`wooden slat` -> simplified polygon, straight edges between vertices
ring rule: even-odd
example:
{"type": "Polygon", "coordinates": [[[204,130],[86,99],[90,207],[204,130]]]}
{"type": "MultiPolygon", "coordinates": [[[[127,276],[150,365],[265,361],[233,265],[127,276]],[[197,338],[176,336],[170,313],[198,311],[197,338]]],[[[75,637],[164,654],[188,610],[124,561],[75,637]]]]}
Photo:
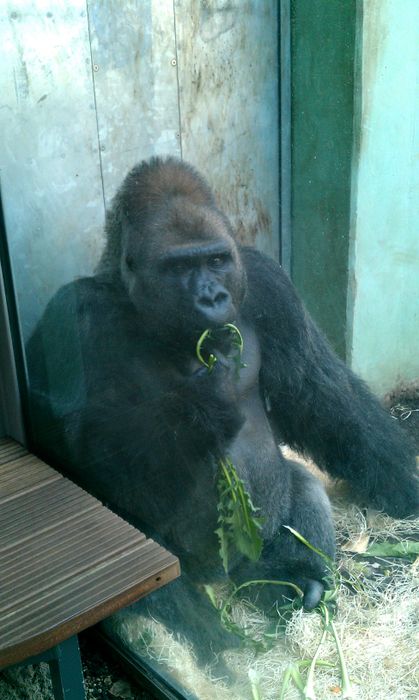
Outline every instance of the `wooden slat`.
{"type": "Polygon", "coordinates": [[[0,505],[24,493],[28,493],[43,485],[62,478],[57,472],[40,460],[32,455],[27,455],[0,465],[0,505]]]}
{"type": "Polygon", "coordinates": [[[2,464],[17,458],[18,457],[27,454],[27,450],[23,447],[14,441],[8,438],[2,438],[0,441],[0,464],[2,464]]]}
{"type": "Polygon", "coordinates": [[[94,498],[36,458],[17,450],[14,442],[0,440],[0,668],[45,650],[143,596],[179,575],[178,559],[110,511],[94,498]]]}
{"type": "Polygon", "coordinates": [[[47,568],[50,577],[56,563],[58,567],[77,560],[79,554],[88,550],[92,551],[105,552],[111,546],[118,552],[120,541],[124,547],[145,540],[145,536],[134,528],[127,532],[126,522],[119,519],[106,517],[109,512],[106,508],[98,511],[89,511],[82,522],[83,531],[72,522],[67,522],[68,528],[58,527],[45,534],[43,538],[29,540],[15,550],[9,549],[0,555],[0,569],[2,573],[0,581],[0,610],[2,603],[3,587],[9,585],[16,585],[15,578],[18,574],[23,578],[30,575],[32,582],[38,574],[45,574],[47,568]],[[100,516],[94,522],[92,515],[100,516]],[[48,541],[46,535],[50,535],[48,541]]]}
{"type": "Polygon", "coordinates": [[[56,587],[67,579],[82,573],[92,566],[97,566],[110,557],[131,548],[145,543],[145,537],[136,531],[128,532],[123,527],[118,529],[114,525],[114,530],[110,530],[106,541],[97,541],[96,536],[89,536],[88,532],[79,543],[73,543],[71,547],[67,547],[65,541],[60,548],[61,538],[57,527],[57,541],[53,551],[49,550],[44,551],[38,559],[31,558],[32,568],[27,567],[17,570],[16,565],[12,563],[11,574],[7,580],[0,581],[0,612],[16,605],[20,605],[23,601],[34,597],[38,598],[40,592],[56,587]],[[30,587],[27,578],[23,579],[22,575],[26,568],[26,576],[30,577],[30,587]],[[16,583],[16,573],[20,574],[16,583]]]}
{"type": "Polygon", "coordinates": [[[13,456],[13,459],[12,459],[0,464],[0,485],[3,481],[5,482],[14,475],[20,474],[22,475],[26,472],[33,472],[41,468],[45,471],[52,473],[56,473],[54,470],[32,454],[13,456]]]}
{"type": "Polygon", "coordinates": [[[173,562],[173,557],[150,539],[141,547],[135,547],[126,552],[120,553],[87,571],[70,578],[58,586],[46,590],[2,614],[0,618],[2,644],[9,645],[17,642],[29,635],[35,635],[58,624],[70,617],[84,613],[112,596],[118,595],[141,583],[152,576],[158,576],[162,568],[173,562]]]}
{"type": "Polygon", "coordinates": [[[1,504],[0,511],[0,551],[13,547],[29,538],[38,537],[44,532],[52,528],[59,523],[77,518],[82,512],[101,507],[100,503],[95,499],[71,482],[64,478],[47,485],[33,492],[25,493],[19,498],[1,504]]]}
{"type": "Polygon", "coordinates": [[[12,568],[13,563],[22,568],[22,572],[25,573],[25,565],[32,567],[32,558],[36,559],[41,556],[43,551],[56,553],[64,547],[71,548],[78,545],[84,537],[84,533],[88,530],[97,533],[98,541],[106,537],[108,529],[117,526],[111,521],[104,522],[103,509],[97,509],[84,512],[75,520],[68,520],[60,524],[61,541],[57,545],[57,533],[55,528],[43,533],[42,537],[29,539],[22,543],[16,548],[9,548],[0,553],[0,571],[4,579],[4,570],[12,568]]]}

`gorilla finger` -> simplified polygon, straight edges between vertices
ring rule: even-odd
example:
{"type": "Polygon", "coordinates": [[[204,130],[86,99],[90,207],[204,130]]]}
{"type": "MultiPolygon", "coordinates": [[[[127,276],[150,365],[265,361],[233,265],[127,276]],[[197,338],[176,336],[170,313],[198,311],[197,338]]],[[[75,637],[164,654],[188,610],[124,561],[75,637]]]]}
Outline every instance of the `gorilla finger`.
{"type": "Polygon", "coordinates": [[[323,594],[324,590],[324,586],[321,582],[312,579],[308,579],[305,585],[304,590],[303,605],[306,610],[313,610],[319,603],[323,594]]]}

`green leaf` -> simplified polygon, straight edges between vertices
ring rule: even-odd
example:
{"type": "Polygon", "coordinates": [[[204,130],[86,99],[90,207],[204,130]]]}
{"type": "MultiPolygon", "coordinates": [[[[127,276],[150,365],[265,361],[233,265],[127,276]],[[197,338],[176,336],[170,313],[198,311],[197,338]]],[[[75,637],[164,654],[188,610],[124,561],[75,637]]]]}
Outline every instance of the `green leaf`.
{"type": "Polygon", "coordinates": [[[227,534],[223,527],[215,529],[215,533],[218,537],[220,546],[219,549],[219,553],[222,560],[224,570],[227,574],[228,570],[228,564],[229,558],[228,554],[229,548],[229,539],[227,534]]]}
{"type": "Polygon", "coordinates": [[[389,556],[390,557],[414,557],[419,555],[419,541],[404,540],[395,543],[385,542],[377,543],[372,545],[363,553],[360,554],[366,557],[370,556],[383,557],[389,556]]]}
{"type": "Polygon", "coordinates": [[[324,552],[313,545],[300,533],[292,527],[287,525],[283,525],[283,527],[290,531],[297,539],[312,551],[316,553],[324,560],[325,560],[332,569],[334,568],[334,563],[333,559],[324,552]]]}
{"type": "Polygon", "coordinates": [[[205,584],[204,586],[204,590],[211,602],[214,608],[218,610],[219,608],[216,595],[213,586],[209,585],[210,584],[205,584]]]}
{"type": "Polygon", "coordinates": [[[229,552],[232,547],[252,561],[257,561],[260,557],[263,546],[263,540],[260,533],[262,528],[263,518],[255,514],[259,511],[253,504],[249,494],[246,490],[243,482],[239,477],[232,462],[229,458],[219,460],[219,476],[217,485],[219,494],[218,510],[219,514],[218,522],[219,526],[216,531],[220,544],[220,554],[225,571],[228,571],[229,552]]]}
{"type": "Polygon", "coordinates": [[[244,517],[241,501],[236,504],[231,524],[234,535],[234,543],[238,551],[254,562],[260,558],[263,546],[263,541],[259,533],[261,529],[261,523],[252,516],[244,517]]]}

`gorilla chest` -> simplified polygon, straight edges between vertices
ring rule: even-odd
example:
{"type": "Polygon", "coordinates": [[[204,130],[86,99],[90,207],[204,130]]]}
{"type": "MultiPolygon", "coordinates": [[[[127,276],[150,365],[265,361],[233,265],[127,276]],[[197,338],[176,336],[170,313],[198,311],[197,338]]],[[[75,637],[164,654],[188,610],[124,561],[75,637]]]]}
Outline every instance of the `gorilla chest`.
{"type": "Polygon", "coordinates": [[[217,462],[220,457],[229,456],[256,504],[270,502],[277,492],[281,457],[267,417],[259,383],[261,353],[259,341],[253,328],[238,318],[235,322],[243,337],[243,353],[241,359],[244,366],[240,368],[233,351],[229,358],[219,353],[215,369],[211,373],[201,367],[193,354],[183,357],[165,352],[146,353],[143,369],[144,382],[142,396],[148,416],[153,415],[159,422],[158,431],[155,427],[144,435],[153,473],[164,474],[166,482],[171,483],[176,497],[170,506],[183,505],[185,501],[204,502],[209,510],[216,507],[217,462]],[[237,425],[226,436],[226,422],[237,425]]]}
{"type": "Polygon", "coordinates": [[[256,334],[252,328],[240,325],[244,341],[243,362],[246,366],[241,370],[237,383],[239,409],[244,418],[244,422],[237,434],[230,442],[227,448],[227,454],[231,459],[239,475],[243,480],[251,495],[255,506],[263,505],[269,509],[279,506],[282,478],[281,470],[282,458],[274,435],[266,413],[265,401],[262,397],[259,376],[261,364],[260,344],[256,334]]]}

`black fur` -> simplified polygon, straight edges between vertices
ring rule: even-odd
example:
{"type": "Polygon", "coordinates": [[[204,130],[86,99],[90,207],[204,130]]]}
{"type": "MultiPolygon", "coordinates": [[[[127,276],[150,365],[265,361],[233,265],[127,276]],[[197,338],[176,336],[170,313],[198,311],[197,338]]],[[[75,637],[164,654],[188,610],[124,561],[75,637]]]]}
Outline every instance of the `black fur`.
{"type": "MultiPolygon", "coordinates": [[[[350,483],[358,498],[399,517],[416,512],[418,501],[414,454],[403,434],[364,385],[337,358],[304,309],[288,277],[276,263],[251,248],[237,248],[228,219],[216,209],[209,187],[192,168],[174,159],[154,159],[133,169],[123,184],[107,217],[107,244],[97,275],[65,285],[53,298],[27,347],[35,436],[78,481],[180,556],[186,584],[177,583],[174,588],[180,611],[171,613],[178,624],[187,606],[188,581],[205,582],[221,574],[217,537],[217,458],[228,453],[265,519],[263,556],[256,565],[236,557],[231,576],[238,581],[257,577],[293,580],[304,589],[307,608],[317,605],[326,568],[322,559],[298,542],[282,525],[291,525],[330,556],[334,556],[334,536],[329,503],[321,484],[297,464],[284,460],[277,446],[280,440],[312,456],[320,467],[350,483]],[[214,340],[214,351],[220,358],[211,374],[197,365],[195,344],[204,328],[222,326],[226,320],[235,322],[244,333],[246,367],[237,383],[227,348],[214,340]],[[207,245],[222,245],[229,251],[222,260],[202,254],[207,245]],[[177,259],[185,246],[192,263],[177,259]]],[[[171,608],[170,588],[149,599],[155,615],[171,608]]],[[[184,631],[193,634],[192,612],[184,618],[184,631]]]]}

